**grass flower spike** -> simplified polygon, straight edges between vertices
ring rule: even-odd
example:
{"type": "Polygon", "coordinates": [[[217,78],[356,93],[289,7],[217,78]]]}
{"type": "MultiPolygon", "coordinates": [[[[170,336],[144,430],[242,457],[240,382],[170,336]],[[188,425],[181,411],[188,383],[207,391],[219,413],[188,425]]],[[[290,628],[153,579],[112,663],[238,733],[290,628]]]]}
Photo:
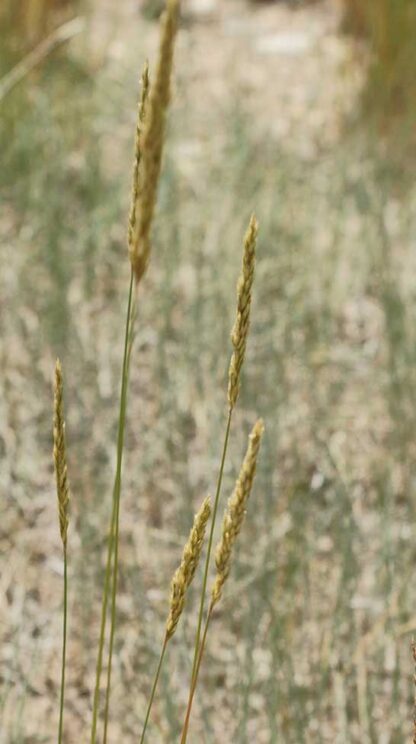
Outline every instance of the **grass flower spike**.
{"type": "Polygon", "coordinates": [[[176,571],[172,580],[171,591],[170,610],[166,627],[167,638],[169,639],[173,636],[184,607],[186,592],[190,585],[194,577],[196,569],[200,559],[206,528],[211,512],[210,498],[208,496],[203,503],[198,513],[195,517],[193,526],[183,552],[181,564],[176,571]]]}
{"type": "Polygon", "coordinates": [[[63,545],[65,548],[67,543],[69,499],[69,486],[68,482],[65,439],[65,428],[63,398],[63,380],[61,364],[57,358],[55,369],[54,390],[54,442],[53,451],[56,479],[60,533],[63,545]]]}
{"type": "Polygon", "coordinates": [[[140,146],[140,161],[138,169],[138,191],[139,197],[138,208],[130,241],[130,259],[137,283],[146,271],[150,253],[150,232],[155,206],[162,158],[166,121],[166,115],[170,97],[171,80],[174,46],[177,28],[179,11],[179,0],[168,0],[166,9],[163,15],[159,58],[154,83],[150,86],[149,99],[144,118],[143,132],[139,134],[140,146]]]}
{"type": "Polygon", "coordinates": [[[150,84],[149,75],[149,66],[146,61],[141,78],[141,93],[138,108],[136,128],[132,191],[131,200],[128,229],[128,244],[130,253],[134,251],[134,240],[137,212],[141,193],[140,182],[141,143],[143,127],[145,119],[150,84]]]}
{"type": "Polygon", "coordinates": [[[234,543],[240,532],[245,517],[247,502],[250,495],[255,474],[257,460],[261,439],[264,429],[263,422],[260,418],[255,424],[250,435],[248,447],[233,493],[228,502],[224,515],[221,539],[216,549],[215,558],[217,573],[211,596],[211,602],[213,606],[219,601],[224,584],[229,574],[234,543]]]}
{"type": "Polygon", "coordinates": [[[55,469],[60,533],[63,546],[64,568],[63,634],[61,672],[60,706],[59,721],[58,744],[62,744],[65,689],[66,658],[68,601],[67,603],[68,589],[67,566],[67,539],[69,519],[68,513],[69,509],[69,488],[67,470],[65,435],[65,426],[63,396],[63,380],[61,362],[57,359],[55,367],[54,389],[53,454],[55,469]]]}
{"type": "Polygon", "coordinates": [[[246,511],[247,502],[250,495],[256,470],[257,459],[264,428],[263,422],[260,418],[254,426],[250,435],[248,447],[234,490],[228,502],[224,515],[221,539],[216,549],[215,558],[217,572],[211,595],[211,599],[201,640],[198,644],[198,651],[193,671],[186,713],[181,738],[181,744],[186,744],[193,702],[202,659],[204,653],[209,626],[214,608],[221,597],[223,587],[230,571],[232,554],[234,544],[241,530],[246,511]]]}
{"type": "Polygon", "coordinates": [[[183,551],[181,563],[173,577],[171,585],[170,610],[166,624],[166,630],[157,668],[152,687],[140,740],[140,744],[144,743],[154,699],[168,643],[174,634],[184,607],[187,591],[193,579],[201,556],[207,524],[211,514],[211,503],[208,496],[203,502],[196,516],[187,541],[183,551]]]}
{"type": "Polygon", "coordinates": [[[239,381],[241,369],[244,360],[250,321],[251,293],[254,277],[258,223],[253,214],[244,241],[243,265],[237,288],[237,312],[231,338],[234,349],[231,360],[229,370],[228,393],[228,403],[231,411],[234,407],[238,398],[240,385],[239,381]]]}
{"type": "Polygon", "coordinates": [[[237,286],[237,313],[231,336],[233,351],[229,367],[228,382],[228,414],[213,509],[212,521],[209,535],[204,574],[195,640],[191,683],[186,716],[181,740],[181,744],[186,742],[193,695],[195,689],[198,673],[198,660],[201,656],[201,636],[205,603],[205,599],[214,533],[218,508],[221,492],[224,468],[228,447],[233,411],[238,398],[240,385],[239,378],[245,355],[250,320],[251,294],[254,277],[256,246],[257,242],[258,226],[256,218],[252,215],[244,240],[243,259],[242,271],[237,286]]]}

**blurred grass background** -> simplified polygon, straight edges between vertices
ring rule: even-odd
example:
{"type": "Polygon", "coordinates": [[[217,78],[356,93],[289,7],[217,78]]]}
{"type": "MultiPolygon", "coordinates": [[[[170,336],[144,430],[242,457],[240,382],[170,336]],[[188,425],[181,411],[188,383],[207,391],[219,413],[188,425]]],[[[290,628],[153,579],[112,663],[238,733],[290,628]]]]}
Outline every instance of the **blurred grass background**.
{"type": "MultiPolygon", "coordinates": [[[[337,11],[332,3],[263,4],[230,0],[227,6],[186,4],[179,39],[176,80],[151,267],[142,293],[134,354],[123,498],[119,630],[115,671],[112,738],[133,741],[139,729],[162,634],[170,578],[196,505],[212,487],[225,411],[225,382],[242,235],[251,210],[256,209],[261,227],[252,332],[226,482],[231,487],[254,415],[265,417],[267,434],[251,508],[230,585],[214,624],[190,741],[284,742],[397,743],[410,739],[413,695],[410,638],[416,627],[416,592],[414,582],[416,327],[415,189],[411,177],[413,167],[415,39],[414,7],[409,0],[348,1],[337,11]]],[[[84,18],[84,32],[54,49],[1,100],[0,341],[0,543],[2,555],[0,622],[0,744],[48,742],[56,735],[60,650],[61,567],[51,457],[51,376],[57,353],[66,369],[68,428],[73,515],[70,536],[71,610],[68,694],[68,741],[84,740],[90,715],[104,543],[109,507],[124,313],[129,269],[125,244],[138,78],[142,61],[153,54],[157,30],[147,3],[143,14],[139,3],[39,2],[4,3],[0,12],[0,79],[60,25],[78,14],[84,18]]],[[[165,671],[149,741],[170,742],[178,738],[187,689],[195,614],[190,605],[165,671]]]]}

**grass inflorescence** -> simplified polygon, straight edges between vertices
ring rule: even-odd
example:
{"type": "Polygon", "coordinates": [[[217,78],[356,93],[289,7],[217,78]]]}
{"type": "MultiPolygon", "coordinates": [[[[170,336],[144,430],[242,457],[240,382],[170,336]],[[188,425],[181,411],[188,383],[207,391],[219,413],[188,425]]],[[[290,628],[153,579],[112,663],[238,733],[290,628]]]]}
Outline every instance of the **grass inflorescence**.
{"type": "Polygon", "coordinates": [[[65,424],[63,394],[63,377],[61,364],[58,358],[55,366],[53,436],[54,441],[53,454],[55,466],[59,522],[59,527],[63,548],[64,570],[64,596],[63,619],[63,632],[61,674],[60,704],[58,742],[61,744],[63,737],[64,709],[65,695],[66,657],[67,635],[68,603],[67,542],[69,519],[69,490],[65,435],[65,424]]]}

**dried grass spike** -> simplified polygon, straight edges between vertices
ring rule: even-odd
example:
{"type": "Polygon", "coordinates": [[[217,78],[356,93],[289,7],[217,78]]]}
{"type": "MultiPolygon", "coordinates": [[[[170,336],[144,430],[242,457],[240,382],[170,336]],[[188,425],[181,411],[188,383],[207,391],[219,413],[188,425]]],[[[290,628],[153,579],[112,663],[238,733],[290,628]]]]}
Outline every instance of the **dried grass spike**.
{"type": "Polygon", "coordinates": [[[205,534],[207,524],[211,513],[211,507],[210,498],[206,497],[194,519],[193,527],[190,532],[189,537],[184,549],[180,566],[176,571],[172,580],[171,587],[170,610],[166,626],[166,638],[169,640],[175,632],[180,617],[182,613],[185,601],[186,592],[192,582],[201,555],[205,534]]]}
{"type": "Polygon", "coordinates": [[[55,468],[60,532],[63,545],[66,547],[67,540],[69,503],[69,488],[67,470],[65,436],[65,427],[63,397],[63,383],[62,368],[59,359],[57,359],[55,369],[54,392],[54,442],[53,453],[55,468]]]}
{"type": "Polygon", "coordinates": [[[170,98],[171,79],[175,38],[178,24],[179,0],[167,0],[167,6],[161,21],[161,37],[158,63],[154,82],[150,89],[149,98],[141,142],[141,157],[139,169],[140,190],[139,209],[131,240],[130,257],[137,283],[139,282],[147,268],[150,252],[150,232],[155,207],[162,157],[166,120],[166,114],[170,98]]]}
{"type": "Polygon", "coordinates": [[[240,385],[239,378],[245,355],[250,320],[251,292],[254,276],[257,237],[258,231],[258,222],[253,214],[244,240],[244,247],[242,271],[237,286],[237,313],[231,336],[233,351],[229,369],[228,394],[228,400],[230,411],[234,408],[238,398],[240,385]]]}
{"type": "Polygon", "coordinates": [[[128,229],[128,243],[130,252],[133,250],[135,225],[141,190],[140,181],[141,142],[143,126],[145,120],[148,98],[150,82],[149,77],[149,65],[146,61],[141,77],[141,90],[140,99],[138,107],[135,142],[135,150],[133,174],[133,180],[130,211],[128,229]]]}
{"type": "Polygon", "coordinates": [[[255,474],[258,454],[262,435],[264,431],[263,421],[259,419],[254,426],[250,435],[247,451],[233,492],[229,500],[224,514],[221,539],[216,549],[215,558],[217,573],[211,595],[211,605],[213,606],[220,600],[224,584],[229,574],[233,547],[243,523],[246,511],[247,502],[250,495],[255,474]]]}

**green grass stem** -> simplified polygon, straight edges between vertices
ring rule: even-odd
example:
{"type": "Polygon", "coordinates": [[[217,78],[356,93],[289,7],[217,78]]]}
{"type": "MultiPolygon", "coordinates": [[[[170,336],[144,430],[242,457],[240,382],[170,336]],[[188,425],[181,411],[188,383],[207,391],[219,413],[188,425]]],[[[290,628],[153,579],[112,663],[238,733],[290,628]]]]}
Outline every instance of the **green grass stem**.
{"type": "Polygon", "coordinates": [[[147,728],[154,699],[164,659],[168,641],[168,638],[166,634],[164,641],[161,652],[159,660],[158,665],[154,679],[150,697],[146,713],[145,719],[141,736],[140,740],[140,744],[144,743],[147,728]]]}
{"type": "Polygon", "coordinates": [[[116,615],[116,603],[118,564],[118,545],[122,463],[126,414],[128,378],[132,335],[131,326],[134,280],[133,272],[131,270],[125,332],[122,375],[117,443],[117,459],[109,537],[108,542],[106,568],[102,602],[100,632],[93,706],[93,715],[91,733],[91,744],[96,743],[100,688],[108,603],[110,592],[111,577],[113,576],[111,602],[111,619],[109,657],[108,662],[104,730],[104,742],[106,741],[108,724],[109,706],[111,686],[111,671],[116,615]],[[111,565],[114,551],[114,566],[111,565]]]}
{"type": "Polygon", "coordinates": [[[62,744],[63,736],[64,705],[65,693],[66,654],[67,638],[67,617],[68,613],[67,608],[68,584],[67,571],[67,549],[65,544],[64,546],[64,596],[63,619],[63,635],[62,652],[61,675],[60,706],[59,725],[58,744],[62,744]]]}

